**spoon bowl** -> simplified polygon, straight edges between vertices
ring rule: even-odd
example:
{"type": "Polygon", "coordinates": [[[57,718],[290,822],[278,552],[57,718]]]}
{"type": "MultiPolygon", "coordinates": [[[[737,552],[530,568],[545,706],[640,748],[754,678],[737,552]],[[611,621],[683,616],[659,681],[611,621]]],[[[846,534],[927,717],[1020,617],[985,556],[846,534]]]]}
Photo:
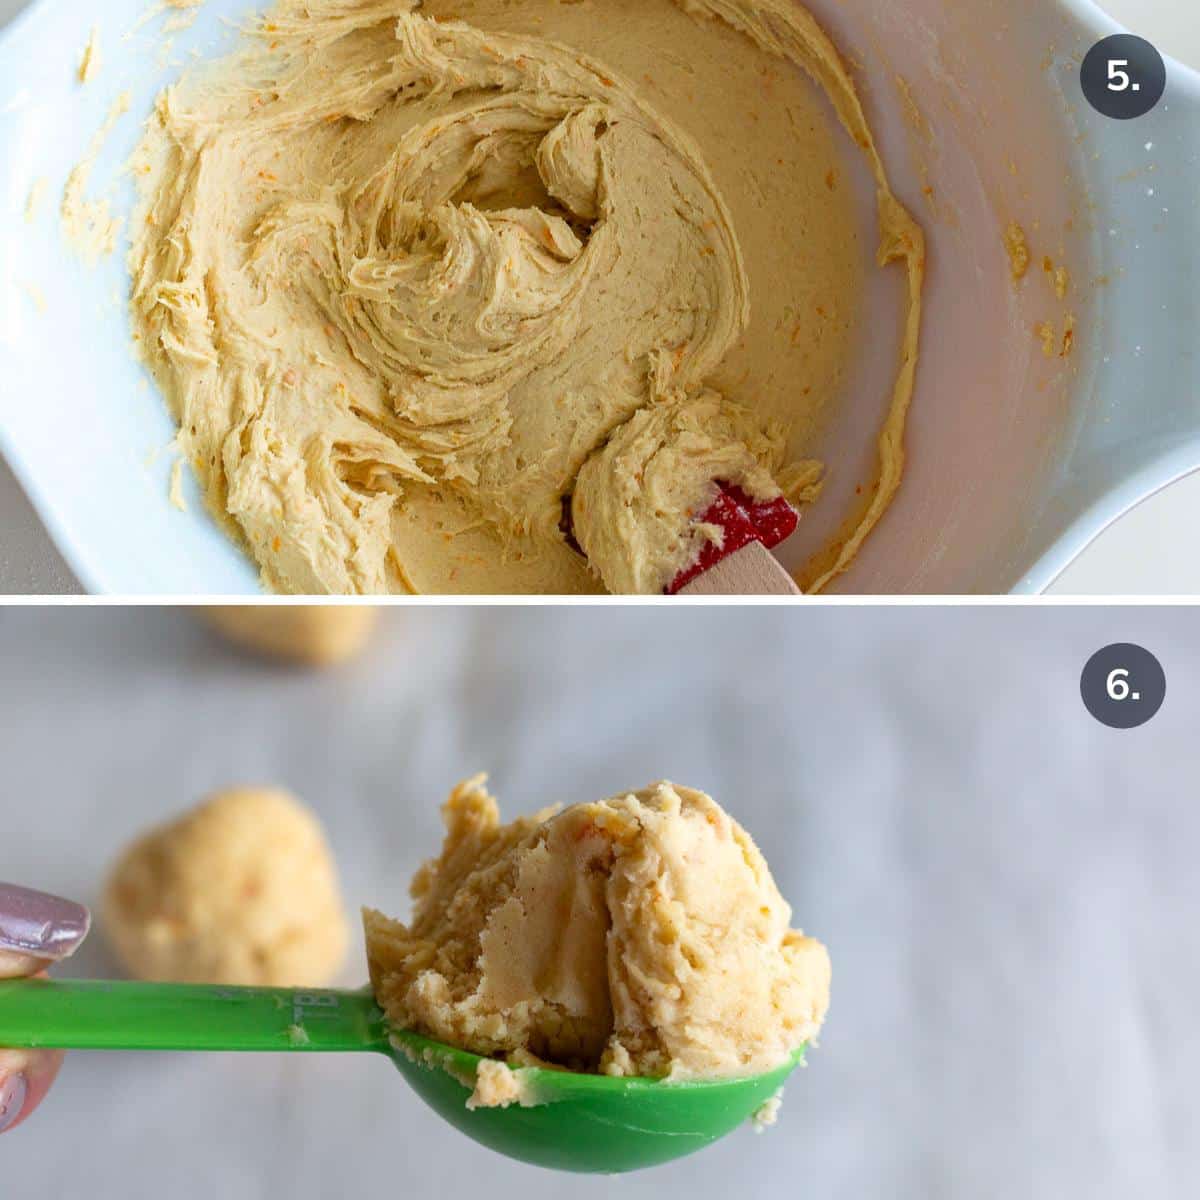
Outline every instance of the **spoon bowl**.
{"type": "Polygon", "coordinates": [[[468,1137],[511,1158],[545,1167],[577,1172],[627,1172],[671,1161],[710,1145],[752,1117],[779,1092],[790,1073],[803,1061],[803,1047],[781,1066],[769,1072],[741,1078],[671,1082],[647,1078],[607,1076],[537,1068],[517,1068],[526,1103],[500,1107],[467,1109],[481,1057],[406,1031],[392,1033],[393,1060],[412,1088],[431,1108],[468,1137]]]}
{"type": "Polygon", "coordinates": [[[789,1074],[803,1060],[804,1046],[773,1071],[741,1078],[675,1082],[643,1078],[623,1078],[539,1068],[518,1068],[522,1102],[503,1107],[467,1108],[483,1058],[408,1031],[390,1029],[369,988],[358,990],[271,988],[81,980],[24,979],[0,981],[0,1047],[178,1051],[373,1052],[389,1055],[411,1087],[431,1108],[468,1137],[511,1158],[563,1171],[620,1173],[664,1163],[702,1149],[746,1121],[777,1094],[789,1074]]]}

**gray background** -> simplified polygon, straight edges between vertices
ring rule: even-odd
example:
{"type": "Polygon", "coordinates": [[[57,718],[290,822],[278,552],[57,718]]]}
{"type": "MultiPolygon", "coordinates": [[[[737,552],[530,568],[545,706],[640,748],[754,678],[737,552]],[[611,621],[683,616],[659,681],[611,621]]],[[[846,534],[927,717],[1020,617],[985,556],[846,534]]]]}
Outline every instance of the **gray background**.
{"type": "MultiPolygon", "coordinates": [[[[348,900],[405,914],[408,873],[439,841],[437,806],[459,776],[486,768],[509,815],[551,802],[590,799],[666,776],[713,792],[759,839],[800,924],[832,947],[835,1002],[821,1047],[789,1087],[779,1125],[759,1138],[747,1128],[695,1158],[619,1181],[623,1196],[870,1198],[1164,1198],[1191,1194],[1200,1164],[1197,914],[1200,910],[1195,712],[1200,678],[1200,618],[1190,609],[651,608],[396,609],[364,658],[326,674],[281,669],[237,656],[178,610],[0,609],[0,763],[0,876],[93,901],[106,863],[132,833],[225,783],[286,783],[320,810],[340,860],[348,900]],[[1081,707],[1078,673],[1095,648],[1126,639],[1152,648],[1167,669],[1168,700],[1153,722],[1129,733],[1102,728],[1081,707]]],[[[43,1112],[0,1143],[0,1192],[11,1197],[190,1200],[460,1194],[483,1185],[496,1197],[600,1196],[618,1185],[599,1179],[576,1181],[504,1161],[455,1134],[422,1106],[383,1058],[74,1054],[43,1112]]],[[[97,935],[70,966],[75,974],[109,974],[114,967],[97,935]]]]}

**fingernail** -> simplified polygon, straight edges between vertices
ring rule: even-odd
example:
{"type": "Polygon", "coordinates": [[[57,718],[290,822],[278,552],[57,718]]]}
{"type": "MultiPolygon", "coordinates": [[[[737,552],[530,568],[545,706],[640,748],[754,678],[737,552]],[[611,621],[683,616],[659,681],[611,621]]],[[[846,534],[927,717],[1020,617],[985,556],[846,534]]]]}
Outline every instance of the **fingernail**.
{"type": "Polygon", "coordinates": [[[0,948],[53,960],[61,960],[71,955],[88,933],[91,918],[87,908],[74,902],[48,894],[10,884],[0,883],[0,948]]]}
{"type": "Polygon", "coordinates": [[[0,1133],[2,1133],[15,1123],[24,1108],[28,1087],[24,1074],[17,1074],[9,1077],[0,1085],[0,1133]]]}

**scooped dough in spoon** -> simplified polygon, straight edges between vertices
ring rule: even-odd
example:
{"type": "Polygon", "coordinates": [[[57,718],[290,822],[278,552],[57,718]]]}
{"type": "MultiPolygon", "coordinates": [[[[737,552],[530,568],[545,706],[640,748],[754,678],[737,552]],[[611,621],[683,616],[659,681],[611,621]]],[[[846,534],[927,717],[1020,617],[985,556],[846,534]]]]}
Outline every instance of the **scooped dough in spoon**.
{"type": "Polygon", "coordinates": [[[259,655],[315,666],[330,666],[351,658],[364,648],[378,620],[377,609],[358,606],[330,605],[270,605],[207,606],[197,610],[201,617],[234,644],[259,655]]]}
{"type": "Polygon", "coordinates": [[[536,814],[504,826],[482,775],[456,787],[443,811],[448,831],[441,856],[425,865],[413,880],[414,916],[407,925],[370,910],[365,913],[368,958],[375,994],[393,1024],[517,1067],[547,1063],[585,1072],[684,1079],[744,1076],[776,1068],[819,1032],[829,1003],[830,963],[824,946],[790,927],[791,913],[754,842],[709,796],[665,781],[638,792],[536,814]]]}
{"type": "MultiPolygon", "coordinates": [[[[909,272],[900,360],[879,428],[863,428],[862,463],[877,441],[877,479],[863,478],[861,504],[825,523],[839,532],[805,577],[816,588],[846,567],[900,485],[903,423],[912,388],[924,262],[922,233],[893,193],[850,75],[831,39],[795,0],[443,0],[343,3],[279,0],[225,61],[196,68],[161,95],[132,171],[142,190],[131,255],[135,335],[179,422],[178,439],[218,520],[257,561],[268,587],[294,593],[659,591],[712,529],[689,530],[716,482],[690,468],[660,495],[670,508],[640,507],[622,534],[594,526],[642,483],[625,452],[587,467],[664,401],[720,417],[704,427],[714,465],[732,464],[756,497],[814,501],[813,463],[868,332],[857,328],[872,238],[880,266],[901,261],[909,272]],[[577,553],[564,520],[578,485],[594,495],[580,521],[588,555],[577,553]],[[874,192],[876,232],[849,179],[857,172],[874,192]]],[[[671,442],[662,466],[685,461],[671,442]]]]}
{"type": "Polygon", "coordinates": [[[348,927],[333,860],[322,829],[315,816],[284,790],[261,788],[237,788],[215,794],[192,811],[136,840],[122,855],[109,877],[103,900],[103,926],[124,967],[136,978],[158,981],[277,986],[321,986],[329,983],[342,965],[348,944],[348,927]]]}

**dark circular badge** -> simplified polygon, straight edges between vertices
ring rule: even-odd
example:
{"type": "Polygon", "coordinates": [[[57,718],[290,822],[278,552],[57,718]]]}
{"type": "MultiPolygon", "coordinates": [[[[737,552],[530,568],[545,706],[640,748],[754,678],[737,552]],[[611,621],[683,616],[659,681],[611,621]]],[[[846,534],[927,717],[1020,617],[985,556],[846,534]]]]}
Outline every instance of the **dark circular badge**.
{"type": "Polygon", "coordinates": [[[1094,45],[1084,58],[1081,68],[1080,81],[1084,95],[1093,108],[1105,116],[1115,119],[1126,120],[1143,116],[1156,106],[1164,93],[1166,82],[1166,67],[1161,55],[1150,42],[1131,34],[1117,34],[1106,38],[1094,45]]]}
{"type": "Polygon", "coordinates": [[[1080,681],[1080,690],[1083,703],[1096,720],[1111,728],[1130,729],[1146,723],[1158,712],[1165,698],[1166,683],[1164,670],[1155,656],[1143,647],[1128,643],[1117,643],[1105,647],[1091,656],[1084,667],[1080,681]]]}

